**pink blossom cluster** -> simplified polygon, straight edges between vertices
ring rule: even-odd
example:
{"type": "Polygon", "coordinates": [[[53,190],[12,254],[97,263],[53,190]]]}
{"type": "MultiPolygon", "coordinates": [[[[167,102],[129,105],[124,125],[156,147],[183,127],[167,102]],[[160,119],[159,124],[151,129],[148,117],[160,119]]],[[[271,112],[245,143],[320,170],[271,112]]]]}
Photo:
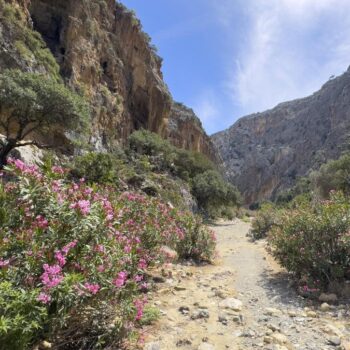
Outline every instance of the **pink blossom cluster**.
{"type": "Polygon", "coordinates": [[[115,279],[113,283],[117,288],[121,288],[125,284],[128,275],[126,271],[121,271],[123,272],[119,272],[116,279],[115,279]]]}
{"type": "Polygon", "coordinates": [[[134,305],[136,309],[136,314],[135,319],[136,321],[141,320],[143,315],[144,307],[147,303],[147,298],[143,298],[145,299],[138,299],[134,300],[134,305]]]}
{"type": "Polygon", "coordinates": [[[70,205],[71,210],[72,209],[76,209],[80,210],[81,214],[84,215],[88,215],[90,212],[91,208],[91,204],[89,200],[79,200],[79,201],[70,205]]]}
{"type": "Polygon", "coordinates": [[[100,288],[99,284],[92,284],[87,282],[84,284],[84,288],[90,292],[90,293],[94,295],[98,293],[101,287],[100,288]]]}
{"type": "Polygon", "coordinates": [[[42,174],[40,173],[39,168],[35,165],[28,165],[19,159],[15,159],[9,158],[8,161],[8,163],[13,165],[16,169],[20,171],[22,174],[35,177],[35,178],[40,179],[42,178],[42,174]]]}
{"type": "Polygon", "coordinates": [[[45,289],[50,289],[55,287],[61,283],[63,279],[62,270],[62,268],[58,265],[53,265],[51,266],[47,264],[43,265],[44,272],[41,276],[40,278],[43,284],[45,289]]]}

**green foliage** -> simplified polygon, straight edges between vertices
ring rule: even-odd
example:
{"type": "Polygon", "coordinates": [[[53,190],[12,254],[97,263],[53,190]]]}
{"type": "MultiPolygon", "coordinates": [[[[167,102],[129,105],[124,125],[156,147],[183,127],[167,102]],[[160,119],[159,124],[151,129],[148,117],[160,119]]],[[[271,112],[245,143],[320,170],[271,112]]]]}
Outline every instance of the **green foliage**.
{"type": "Polygon", "coordinates": [[[47,134],[54,133],[57,129],[69,131],[75,130],[82,132],[86,128],[89,115],[89,111],[88,106],[82,98],[68,89],[62,84],[44,75],[33,73],[28,73],[17,70],[6,70],[0,74],[0,114],[2,118],[0,122],[0,126],[7,139],[0,151],[0,161],[2,166],[6,162],[6,158],[9,152],[14,148],[22,146],[21,141],[25,139],[33,133],[41,134],[47,138],[47,134]]]}
{"type": "Polygon", "coordinates": [[[75,158],[72,167],[71,173],[74,178],[83,178],[89,183],[109,184],[113,184],[117,185],[118,179],[117,167],[121,160],[109,153],[97,153],[91,152],[87,154],[75,158]]]}
{"type": "MultiPolygon", "coordinates": [[[[98,349],[117,346],[132,324],[136,325],[142,320],[145,303],[142,292],[147,286],[147,269],[175,257],[210,260],[216,247],[214,237],[202,224],[200,219],[187,212],[181,212],[157,199],[130,192],[117,192],[114,186],[90,186],[83,181],[72,182],[65,176],[67,170],[58,166],[50,166],[50,159],[45,162],[45,173],[36,166],[29,166],[18,160],[10,160],[11,166],[5,168],[5,176],[14,180],[0,185],[0,279],[9,284],[0,284],[0,336],[1,344],[16,344],[5,349],[22,350],[44,338],[54,342],[58,348],[65,344],[65,348],[98,349]]],[[[155,317],[154,311],[146,314],[146,323],[155,317]]]]}
{"type": "Polygon", "coordinates": [[[277,205],[281,206],[285,206],[287,205],[294,200],[294,198],[300,195],[309,195],[312,189],[310,177],[302,177],[297,180],[297,181],[295,185],[290,189],[279,193],[275,201],[277,205]]]}
{"type": "MultiPolygon", "coordinates": [[[[294,273],[298,278],[305,277],[310,281],[313,288],[318,282],[319,286],[325,286],[335,280],[341,280],[348,276],[350,265],[350,240],[349,236],[350,228],[350,205],[348,200],[342,193],[332,193],[329,201],[323,202],[318,202],[313,206],[298,208],[292,211],[288,211],[281,219],[281,224],[272,229],[269,236],[274,255],[287,270],[294,273]]],[[[309,285],[306,285],[305,289],[310,289],[309,285]]]]}
{"type": "Polygon", "coordinates": [[[271,228],[279,223],[280,214],[276,207],[271,203],[264,203],[256,213],[255,217],[252,221],[252,225],[251,229],[249,233],[253,240],[257,240],[259,239],[266,238],[271,228]]]}
{"type": "Polygon", "coordinates": [[[20,288],[7,281],[0,282],[0,350],[15,350],[26,349],[31,343],[34,336],[43,332],[43,324],[47,318],[47,308],[37,301],[39,293],[39,289],[35,289],[31,290],[27,288],[20,288]]]}
{"type": "Polygon", "coordinates": [[[161,315],[160,316],[160,312],[158,308],[149,305],[145,307],[143,311],[143,316],[142,318],[139,322],[141,326],[144,326],[151,325],[159,319],[161,315]]]}
{"type": "Polygon", "coordinates": [[[312,178],[314,188],[318,191],[322,198],[328,198],[330,191],[334,190],[337,191],[341,191],[349,196],[350,192],[350,154],[345,154],[338,159],[330,161],[326,164],[322,165],[318,172],[314,172],[311,176],[311,180],[312,178]]]}
{"type": "Polygon", "coordinates": [[[59,66],[56,61],[51,52],[47,47],[40,34],[30,28],[27,24],[26,16],[19,8],[7,3],[2,0],[0,0],[0,20],[4,25],[6,30],[11,33],[15,48],[22,59],[24,59],[28,65],[34,68],[38,65],[42,65],[50,76],[57,81],[61,80],[59,73],[59,66]]]}
{"type": "Polygon", "coordinates": [[[216,237],[214,232],[203,226],[200,217],[188,216],[184,215],[182,219],[185,229],[187,233],[182,240],[178,242],[176,250],[180,258],[186,259],[188,258],[192,258],[196,260],[206,260],[210,261],[215,251],[216,241],[216,237]]]}
{"type": "Polygon", "coordinates": [[[8,115],[8,122],[4,127],[9,127],[9,123],[18,124],[21,128],[38,126],[34,129],[43,133],[51,131],[54,127],[60,127],[69,130],[73,130],[86,124],[89,114],[88,106],[81,97],[75,94],[63,85],[41,74],[23,72],[19,70],[6,70],[0,74],[0,104],[2,114],[8,115]]]}
{"type": "Polygon", "coordinates": [[[193,178],[193,193],[197,200],[200,207],[207,212],[209,216],[214,217],[218,216],[217,210],[223,206],[234,206],[238,204],[240,200],[239,192],[230,184],[224,181],[222,177],[217,171],[213,170],[208,170],[203,173],[199,174],[193,178]]]}
{"type": "Polygon", "coordinates": [[[223,216],[231,218],[233,215],[231,207],[239,206],[241,202],[240,194],[236,188],[224,180],[221,174],[217,171],[214,163],[201,153],[176,148],[169,143],[169,141],[163,139],[158,135],[145,130],[141,130],[133,133],[129,139],[130,149],[137,154],[146,155],[149,157],[149,162],[153,166],[152,170],[164,171],[168,171],[191,184],[192,188],[192,193],[196,199],[201,210],[212,218],[223,216]]]}

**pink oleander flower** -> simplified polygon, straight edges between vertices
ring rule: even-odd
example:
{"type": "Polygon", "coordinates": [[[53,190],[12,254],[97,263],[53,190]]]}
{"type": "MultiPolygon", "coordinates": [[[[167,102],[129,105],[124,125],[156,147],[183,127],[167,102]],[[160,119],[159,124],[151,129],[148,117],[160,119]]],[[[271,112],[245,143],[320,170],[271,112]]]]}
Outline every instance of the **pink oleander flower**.
{"type": "Polygon", "coordinates": [[[143,275],[136,275],[134,278],[135,282],[141,282],[143,279],[143,275]]]}
{"type": "Polygon", "coordinates": [[[144,307],[147,302],[147,299],[141,300],[142,299],[137,299],[135,300],[134,301],[134,305],[136,309],[136,313],[135,320],[137,321],[141,319],[143,315],[143,313],[144,307]]]}
{"type": "Polygon", "coordinates": [[[63,175],[65,171],[64,170],[62,167],[58,166],[53,166],[51,170],[52,170],[53,173],[63,175]]]}
{"type": "Polygon", "coordinates": [[[62,248],[62,252],[65,254],[68,254],[70,250],[70,249],[74,248],[77,244],[77,242],[79,241],[75,240],[71,242],[66,245],[62,248]]]}
{"type": "Polygon", "coordinates": [[[43,303],[44,304],[48,304],[51,300],[51,296],[46,293],[42,292],[38,295],[37,300],[43,303]]]}
{"type": "Polygon", "coordinates": [[[87,195],[91,195],[93,193],[93,189],[89,187],[88,187],[84,189],[84,194],[87,195]]]}
{"type": "Polygon", "coordinates": [[[127,272],[123,271],[118,273],[118,277],[114,280],[113,284],[118,288],[122,287],[125,283],[127,279],[127,272]]]}
{"type": "Polygon", "coordinates": [[[104,265],[100,265],[97,267],[97,271],[101,273],[103,273],[105,270],[106,269],[104,265]]]}
{"type": "Polygon", "coordinates": [[[95,246],[94,251],[97,252],[104,253],[105,251],[105,246],[101,244],[99,244],[95,246]]]}
{"type": "Polygon", "coordinates": [[[97,294],[100,289],[100,286],[97,284],[91,284],[87,282],[84,285],[84,286],[90,293],[94,295],[97,294]]]}
{"type": "Polygon", "coordinates": [[[7,267],[9,265],[10,261],[8,260],[6,260],[0,259],[0,268],[5,267],[7,267]]]}
{"type": "Polygon", "coordinates": [[[130,245],[128,245],[124,247],[124,252],[128,254],[131,252],[132,248],[130,245]]]}
{"type": "Polygon", "coordinates": [[[91,209],[90,205],[90,201],[86,200],[79,200],[79,201],[75,203],[70,205],[71,210],[72,209],[74,209],[78,208],[83,215],[86,215],[90,213],[90,209],[91,209]]]}
{"type": "Polygon", "coordinates": [[[147,263],[145,259],[140,259],[138,264],[138,268],[143,270],[147,268],[147,263]]]}
{"type": "Polygon", "coordinates": [[[43,266],[44,272],[40,277],[41,280],[46,289],[50,289],[55,287],[62,282],[63,278],[62,274],[62,270],[60,266],[59,265],[55,265],[49,266],[48,264],[44,264],[43,266]]]}
{"type": "Polygon", "coordinates": [[[47,219],[45,219],[42,215],[38,215],[36,218],[36,226],[39,228],[44,229],[48,227],[49,226],[48,223],[47,219]]]}
{"type": "Polygon", "coordinates": [[[63,267],[66,263],[66,261],[65,254],[61,254],[63,253],[60,251],[56,251],[55,254],[55,258],[60,266],[63,267]]]}

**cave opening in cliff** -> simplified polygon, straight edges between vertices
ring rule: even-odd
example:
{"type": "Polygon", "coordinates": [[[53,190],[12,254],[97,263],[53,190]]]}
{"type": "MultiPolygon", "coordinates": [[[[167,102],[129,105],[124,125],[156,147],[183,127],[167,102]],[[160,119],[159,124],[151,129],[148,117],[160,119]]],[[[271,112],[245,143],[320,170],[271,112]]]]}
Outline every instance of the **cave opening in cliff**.
{"type": "MultiPolygon", "coordinates": [[[[29,9],[32,20],[34,29],[40,33],[49,48],[55,56],[62,55],[61,36],[63,28],[63,20],[66,9],[61,2],[48,0],[33,0],[30,5],[29,9]]],[[[66,50],[63,48],[64,52],[66,50]]]]}

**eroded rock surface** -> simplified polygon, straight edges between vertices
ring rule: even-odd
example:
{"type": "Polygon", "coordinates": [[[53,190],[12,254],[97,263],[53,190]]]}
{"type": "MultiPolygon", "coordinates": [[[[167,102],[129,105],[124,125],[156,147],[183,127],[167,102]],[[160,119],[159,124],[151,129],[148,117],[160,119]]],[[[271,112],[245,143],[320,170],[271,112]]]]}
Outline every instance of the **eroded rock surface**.
{"type": "Polygon", "coordinates": [[[309,97],[289,102],[282,103],[273,109],[241,118],[235,124],[225,131],[215,134],[212,138],[223,160],[227,176],[241,191],[247,204],[266,199],[273,199],[282,190],[289,188],[295,184],[297,178],[306,175],[312,169],[316,169],[327,160],[339,157],[345,147],[350,129],[350,69],[342,75],[327,82],[320,90],[309,97]]]}

